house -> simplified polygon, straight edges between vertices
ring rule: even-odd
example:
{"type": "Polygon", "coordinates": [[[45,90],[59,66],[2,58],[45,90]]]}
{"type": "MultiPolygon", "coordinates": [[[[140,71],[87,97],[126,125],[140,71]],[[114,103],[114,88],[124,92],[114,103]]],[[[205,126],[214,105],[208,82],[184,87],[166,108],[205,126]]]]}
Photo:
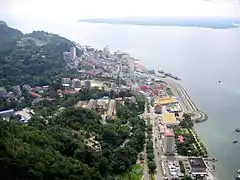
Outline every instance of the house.
{"type": "Polygon", "coordinates": [[[32,91],[30,91],[29,94],[34,98],[41,98],[41,95],[36,93],[32,91]]]}
{"type": "Polygon", "coordinates": [[[88,109],[93,109],[96,103],[96,100],[92,99],[90,99],[87,106],[88,109]]]}

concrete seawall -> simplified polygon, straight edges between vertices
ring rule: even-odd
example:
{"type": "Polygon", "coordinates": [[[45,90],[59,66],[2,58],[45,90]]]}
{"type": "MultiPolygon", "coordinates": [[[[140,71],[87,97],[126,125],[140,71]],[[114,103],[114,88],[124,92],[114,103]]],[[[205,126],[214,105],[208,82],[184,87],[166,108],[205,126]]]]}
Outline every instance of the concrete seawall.
{"type": "Polygon", "coordinates": [[[181,85],[177,83],[169,83],[169,85],[176,97],[178,97],[182,106],[184,112],[192,114],[192,119],[196,122],[201,122],[207,120],[207,115],[200,111],[195,104],[191,99],[190,97],[182,86],[183,85],[181,85]]]}

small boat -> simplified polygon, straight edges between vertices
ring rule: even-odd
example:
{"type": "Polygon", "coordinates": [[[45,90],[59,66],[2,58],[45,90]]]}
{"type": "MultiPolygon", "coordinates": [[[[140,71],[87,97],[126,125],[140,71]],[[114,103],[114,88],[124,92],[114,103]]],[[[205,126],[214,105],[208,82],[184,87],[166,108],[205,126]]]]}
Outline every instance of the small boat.
{"type": "Polygon", "coordinates": [[[237,129],[236,127],[235,132],[240,132],[240,129],[238,127],[237,129]]]}
{"type": "Polygon", "coordinates": [[[163,74],[165,72],[162,70],[158,70],[159,73],[163,74]]]}
{"type": "Polygon", "coordinates": [[[221,79],[220,81],[219,79],[218,83],[222,83],[221,79]]]}
{"type": "Polygon", "coordinates": [[[235,176],[235,180],[240,180],[240,169],[238,169],[239,170],[235,173],[234,178],[235,176]]]}
{"type": "Polygon", "coordinates": [[[233,143],[234,144],[238,142],[237,140],[234,140],[233,143]]]}

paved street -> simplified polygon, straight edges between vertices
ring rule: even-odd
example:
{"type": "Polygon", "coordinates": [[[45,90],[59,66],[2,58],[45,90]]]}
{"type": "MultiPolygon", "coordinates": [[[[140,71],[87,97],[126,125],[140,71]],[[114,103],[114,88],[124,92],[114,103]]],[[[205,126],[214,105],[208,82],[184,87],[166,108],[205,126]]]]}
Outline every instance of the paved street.
{"type": "Polygon", "coordinates": [[[147,164],[147,160],[146,147],[144,147],[144,153],[145,157],[144,155],[145,158],[144,163],[144,167],[142,180],[149,180],[149,173],[147,172],[149,172],[147,164]]]}
{"type": "Polygon", "coordinates": [[[157,166],[155,176],[155,180],[163,180],[163,175],[164,177],[163,173],[161,159],[161,155],[163,155],[161,143],[159,136],[160,138],[160,136],[158,128],[158,125],[155,119],[154,108],[150,108],[151,119],[152,121],[151,120],[153,127],[153,141],[155,160],[157,166]]]}
{"type": "MultiPolygon", "coordinates": [[[[142,180],[149,180],[149,172],[147,162],[146,146],[146,145],[145,143],[144,148],[144,167],[142,180]]],[[[145,118],[145,122],[147,125],[147,118],[148,114],[147,109],[147,104],[145,104],[145,110],[143,116],[144,120],[145,118]]],[[[147,133],[145,133],[146,138],[147,137],[147,133]]]]}

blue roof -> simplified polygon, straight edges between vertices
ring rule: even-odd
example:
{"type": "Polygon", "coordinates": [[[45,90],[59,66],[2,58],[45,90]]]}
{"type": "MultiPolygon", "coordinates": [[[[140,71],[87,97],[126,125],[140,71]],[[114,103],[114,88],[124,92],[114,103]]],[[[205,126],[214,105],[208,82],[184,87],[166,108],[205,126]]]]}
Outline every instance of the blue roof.
{"type": "Polygon", "coordinates": [[[14,112],[14,110],[12,109],[10,110],[0,111],[0,114],[11,113],[9,112],[14,112]]]}

